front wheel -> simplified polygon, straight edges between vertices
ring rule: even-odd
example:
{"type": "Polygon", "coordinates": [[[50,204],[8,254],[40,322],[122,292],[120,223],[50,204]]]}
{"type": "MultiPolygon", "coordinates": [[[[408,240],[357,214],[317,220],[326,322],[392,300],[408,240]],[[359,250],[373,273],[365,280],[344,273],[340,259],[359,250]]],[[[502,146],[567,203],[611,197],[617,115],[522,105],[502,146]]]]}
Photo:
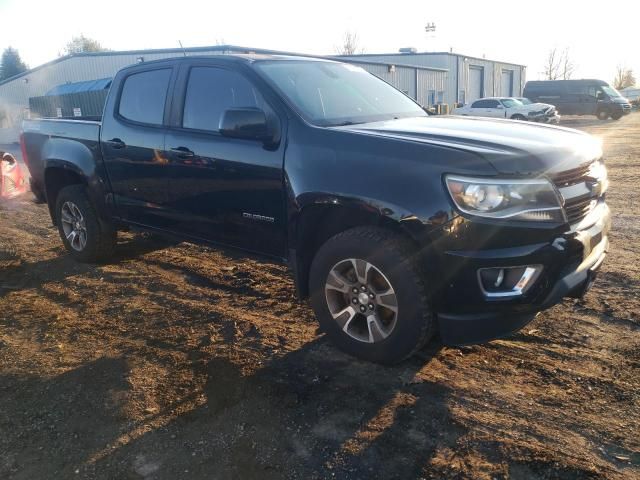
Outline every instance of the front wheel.
{"type": "Polygon", "coordinates": [[[622,113],[615,113],[611,115],[611,118],[614,120],[618,120],[622,118],[622,113]]]}
{"type": "Polygon", "coordinates": [[[321,327],[338,347],[347,353],[363,359],[385,364],[396,363],[410,356],[425,344],[433,336],[434,322],[427,290],[415,249],[408,240],[390,231],[374,227],[358,227],[341,233],[333,237],[322,246],[313,260],[310,273],[311,302],[321,327]]]}
{"type": "Polygon", "coordinates": [[[523,115],[519,114],[516,114],[511,117],[512,120],[526,121],[526,119],[523,115]]]}
{"type": "Polygon", "coordinates": [[[89,198],[83,185],[72,185],[63,188],[58,194],[56,201],[56,219],[60,236],[66,249],[76,260],[86,263],[91,263],[105,260],[113,254],[116,242],[116,230],[108,223],[100,219],[94,207],[89,198]]]}

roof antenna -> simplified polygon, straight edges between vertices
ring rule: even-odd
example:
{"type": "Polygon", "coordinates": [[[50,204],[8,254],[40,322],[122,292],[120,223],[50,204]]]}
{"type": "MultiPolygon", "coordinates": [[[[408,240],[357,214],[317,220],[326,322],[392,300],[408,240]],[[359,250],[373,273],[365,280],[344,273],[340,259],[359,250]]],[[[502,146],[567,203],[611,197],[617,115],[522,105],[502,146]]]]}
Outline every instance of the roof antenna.
{"type": "Polygon", "coordinates": [[[183,52],[183,54],[186,58],[187,54],[185,48],[183,46],[181,41],[179,39],[178,41],[179,45],[183,52]]]}

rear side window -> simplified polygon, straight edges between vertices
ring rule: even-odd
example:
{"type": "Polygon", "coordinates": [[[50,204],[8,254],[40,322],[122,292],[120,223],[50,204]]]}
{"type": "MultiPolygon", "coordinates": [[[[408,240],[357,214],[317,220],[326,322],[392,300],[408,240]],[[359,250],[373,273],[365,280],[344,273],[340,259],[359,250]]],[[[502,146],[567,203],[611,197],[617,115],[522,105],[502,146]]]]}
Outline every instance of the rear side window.
{"type": "Polygon", "coordinates": [[[475,102],[474,102],[471,107],[474,108],[492,108],[497,106],[497,101],[487,100],[479,100],[475,102]]]}
{"type": "Polygon", "coordinates": [[[190,72],[185,99],[183,117],[183,127],[186,128],[218,132],[221,118],[226,110],[232,108],[259,108],[264,109],[264,103],[260,95],[248,80],[239,73],[221,68],[211,67],[193,67],[190,72]]]}
{"type": "Polygon", "coordinates": [[[119,114],[126,119],[142,123],[157,125],[161,125],[163,122],[164,111],[170,77],[171,77],[171,69],[161,69],[132,74],[125,79],[120,99],[119,110],[119,114]]]}

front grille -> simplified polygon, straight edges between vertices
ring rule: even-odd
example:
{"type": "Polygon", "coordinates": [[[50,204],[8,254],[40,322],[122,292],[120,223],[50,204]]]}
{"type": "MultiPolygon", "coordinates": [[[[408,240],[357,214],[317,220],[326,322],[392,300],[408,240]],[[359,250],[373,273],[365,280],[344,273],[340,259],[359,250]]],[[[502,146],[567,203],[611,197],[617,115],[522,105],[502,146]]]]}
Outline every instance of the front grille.
{"type": "Polygon", "coordinates": [[[551,175],[552,180],[558,188],[574,185],[585,181],[594,162],[589,162],[573,169],[551,175]]]}
{"type": "Polygon", "coordinates": [[[597,200],[592,198],[583,199],[572,201],[567,201],[564,206],[567,217],[569,224],[574,224],[579,222],[585,218],[593,209],[597,205],[597,200]]]}
{"type": "Polygon", "coordinates": [[[578,223],[588,216],[591,211],[597,206],[598,202],[602,195],[601,182],[606,182],[606,171],[603,176],[603,172],[599,168],[601,165],[595,161],[591,161],[573,169],[551,175],[551,179],[559,190],[565,200],[564,207],[567,218],[569,224],[573,225],[578,223]],[[579,184],[585,184],[591,193],[587,195],[583,194],[584,190],[579,184]]]}

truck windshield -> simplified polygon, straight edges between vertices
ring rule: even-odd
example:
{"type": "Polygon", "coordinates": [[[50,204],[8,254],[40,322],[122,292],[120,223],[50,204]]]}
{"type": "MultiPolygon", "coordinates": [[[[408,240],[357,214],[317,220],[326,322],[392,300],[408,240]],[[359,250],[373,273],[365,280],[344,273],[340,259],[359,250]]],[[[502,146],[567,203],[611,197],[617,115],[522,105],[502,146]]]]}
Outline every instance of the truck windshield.
{"type": "Polygon", "coordinates": [[[621,94],[615,89],[609,86],[601,86],[601,89],[610,97],[621,97],[621,94]]]}
{"type": "Polygon", "coordinates": [[[505,99],[501,100],[502,103],[505,107],[510,108],[514,108],[521,107],[524,105],[518,100],[508,98],[510,99],[505,99]]]}
{"type": "Polygon", "coordinates": [[[279,92],[289,100],[300,114],[309,122],[322,126],[332,126],[362,123],[408,117],[427,116],[422,108],[398,90],[361,68],[353,65],[320,61],[288,61],[264,61],[256,62],[255,66],[279,92]]]}

